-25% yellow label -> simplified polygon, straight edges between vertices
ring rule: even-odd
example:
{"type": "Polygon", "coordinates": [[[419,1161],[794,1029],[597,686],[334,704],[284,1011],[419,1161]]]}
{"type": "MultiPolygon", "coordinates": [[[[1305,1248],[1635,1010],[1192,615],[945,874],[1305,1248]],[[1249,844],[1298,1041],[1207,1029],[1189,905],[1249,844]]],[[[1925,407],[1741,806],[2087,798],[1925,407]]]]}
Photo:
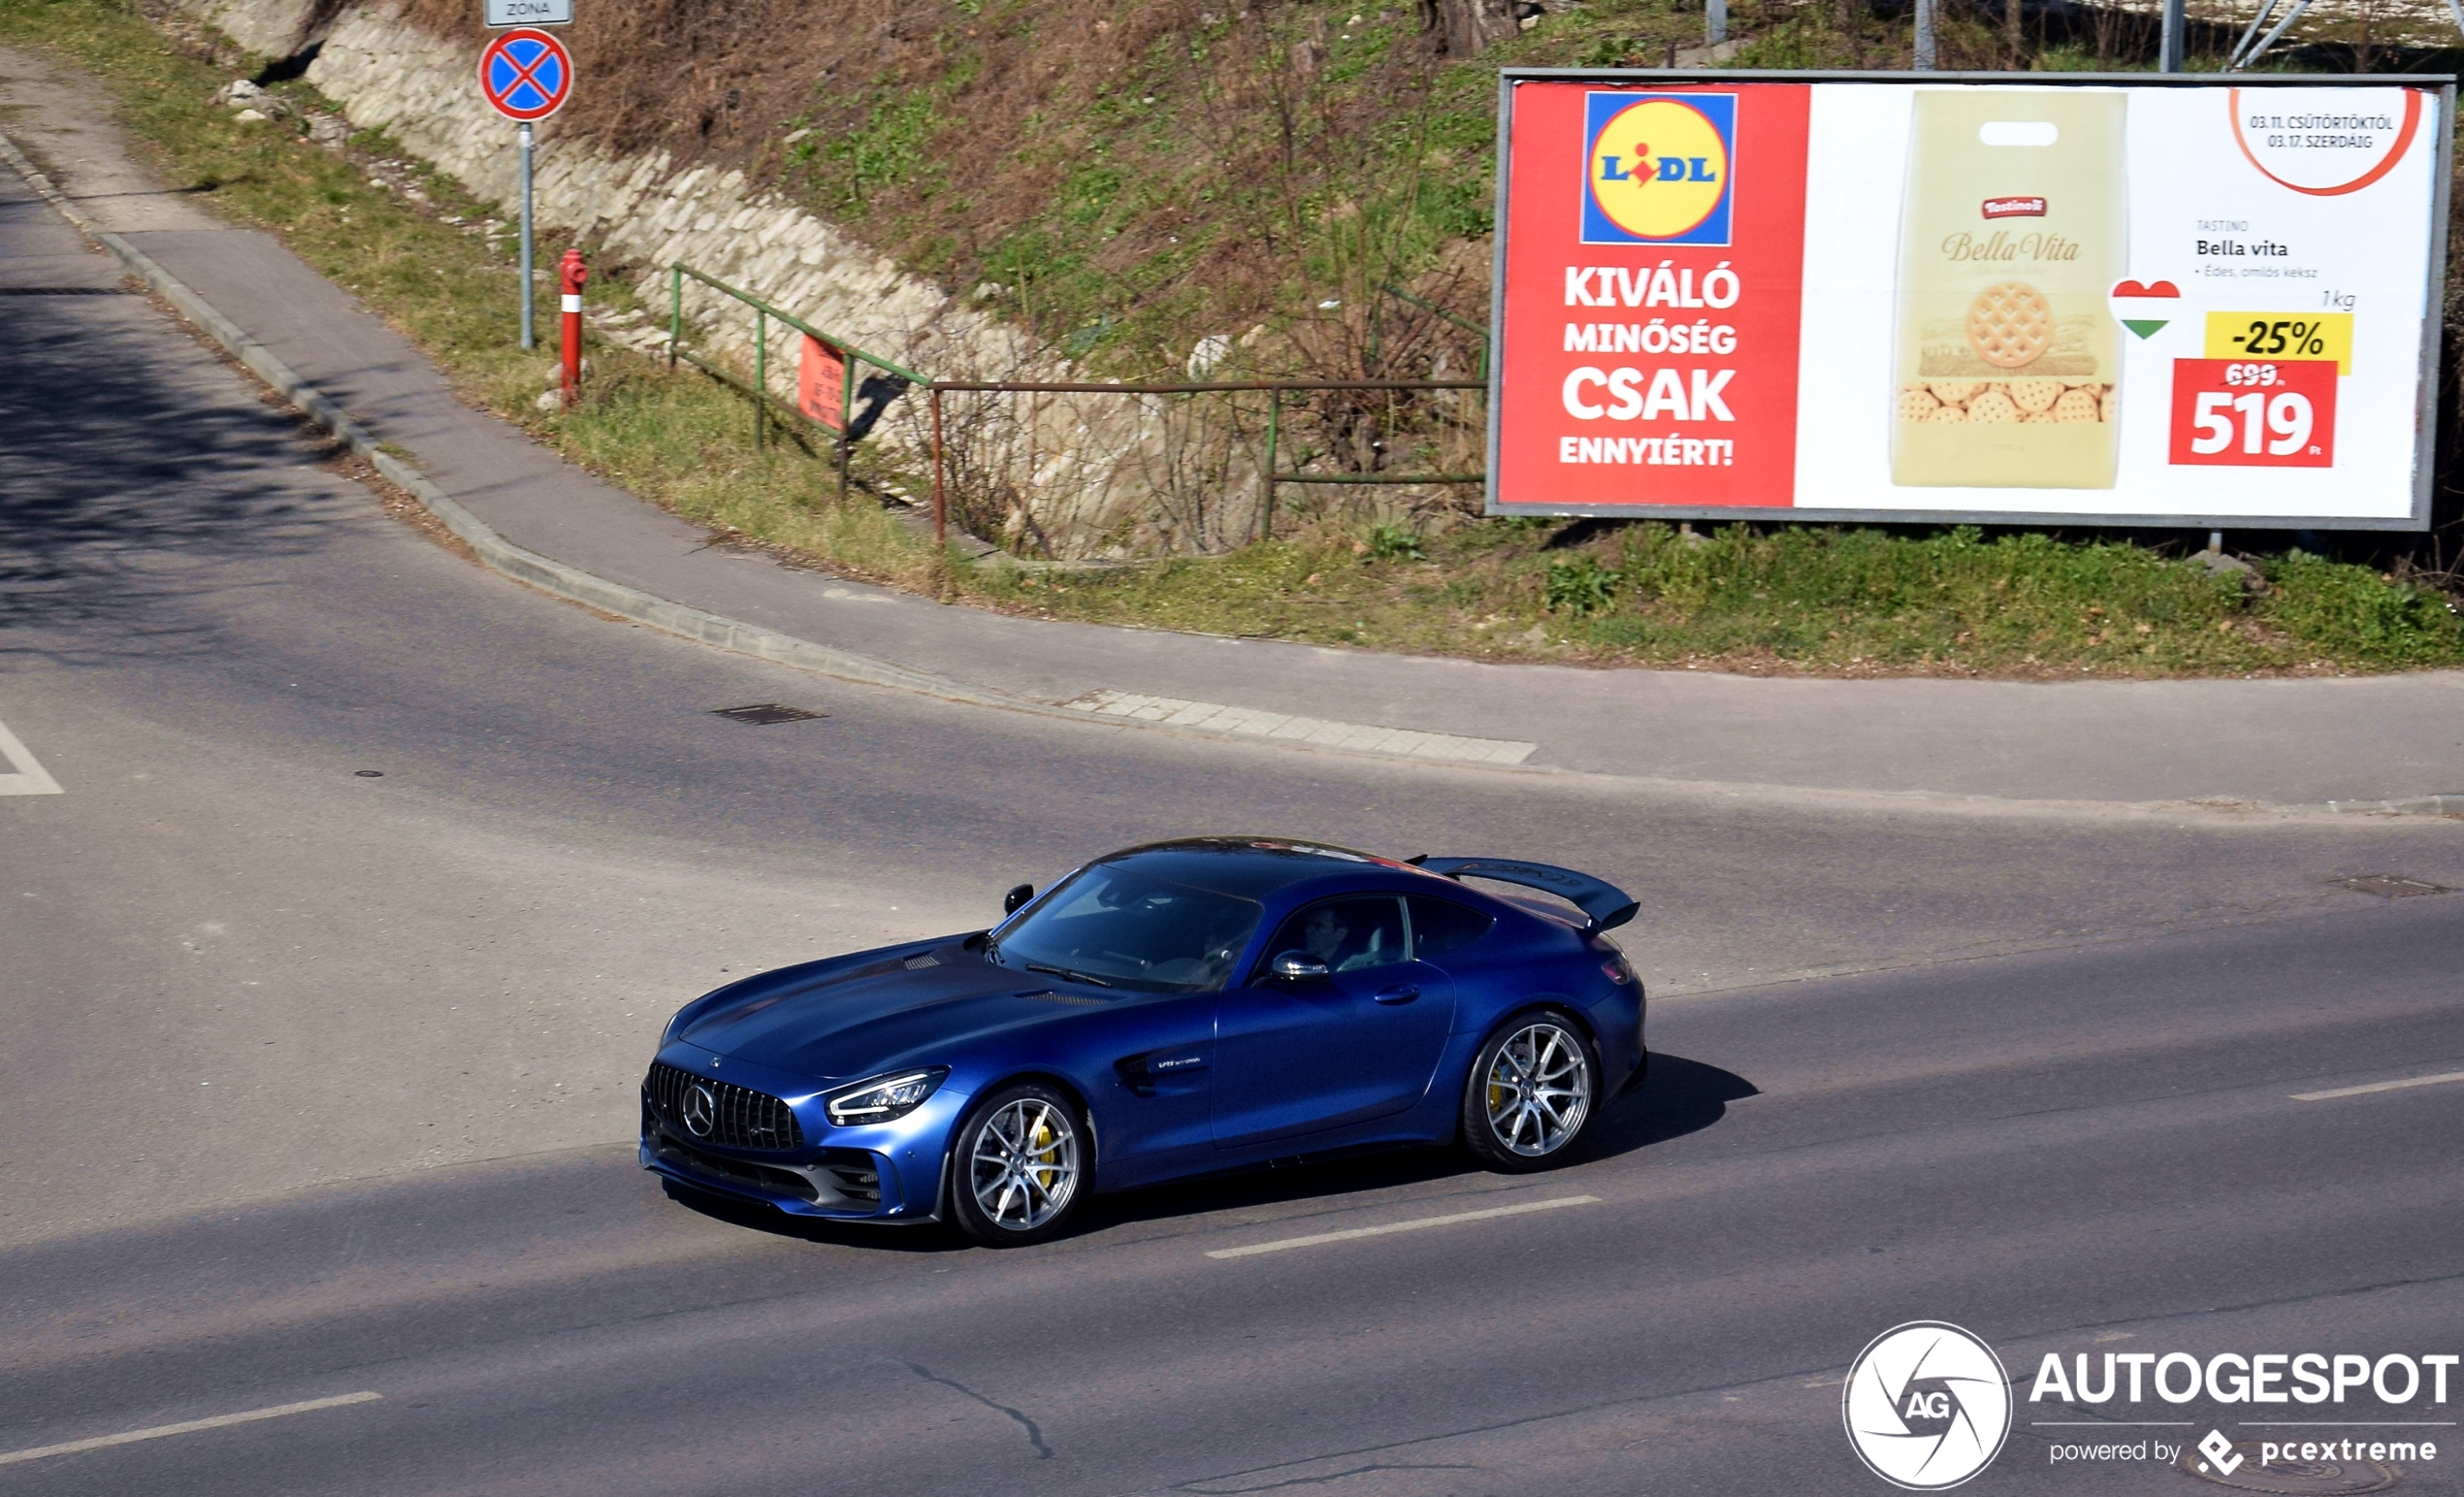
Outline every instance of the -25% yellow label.
{"type": "Polygon", "coordinates": [[[2353,313],[2305,313],[2214,311],[2207,313],[2204,355],[2208,360],[2336,361],[2339,375],[2351,374],[2353,313]]]}

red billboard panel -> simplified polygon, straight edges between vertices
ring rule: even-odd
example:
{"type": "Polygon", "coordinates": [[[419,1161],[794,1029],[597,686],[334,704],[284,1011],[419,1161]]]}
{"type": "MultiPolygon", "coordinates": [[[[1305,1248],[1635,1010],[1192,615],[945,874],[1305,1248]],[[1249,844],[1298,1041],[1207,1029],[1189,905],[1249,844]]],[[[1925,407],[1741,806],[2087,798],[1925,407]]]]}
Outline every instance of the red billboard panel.
{"type": "Polygon", "coordinates": [[[1518,180],[1549,185],[1511,195],[1505,260],[1506,334],[1498,484],[1502,503],[1584,507],[1643,504],[1720,506],[1786,505],[1792,501],[1807,88],[1564,84],[1518,91],[1509,145],[1518,180]]]}

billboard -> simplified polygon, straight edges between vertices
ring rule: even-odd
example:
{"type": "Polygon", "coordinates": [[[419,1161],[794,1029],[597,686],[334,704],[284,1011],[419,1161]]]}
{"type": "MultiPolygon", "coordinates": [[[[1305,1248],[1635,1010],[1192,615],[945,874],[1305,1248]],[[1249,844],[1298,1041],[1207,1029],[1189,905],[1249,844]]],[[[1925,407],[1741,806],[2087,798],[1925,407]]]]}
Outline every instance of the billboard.
{"type": "Polygon", "coordinates": [[[2453,88],[2446,79],[1736,73],[1507,71],[1502,79],[1488,495],[1489,513],[2396,529],[2428,528],[2453,88]]]}

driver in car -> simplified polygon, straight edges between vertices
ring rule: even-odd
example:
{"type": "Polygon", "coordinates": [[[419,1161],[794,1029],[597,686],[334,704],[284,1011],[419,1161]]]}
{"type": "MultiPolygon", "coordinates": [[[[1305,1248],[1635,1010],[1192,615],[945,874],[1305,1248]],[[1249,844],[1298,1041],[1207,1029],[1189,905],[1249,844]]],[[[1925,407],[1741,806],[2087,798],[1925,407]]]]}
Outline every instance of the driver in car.
{"type": "Polygon", "coordinates": [[[1325,962],[1330,971],[1340,969],[1340,957],[1349,932],[1348,927],[1340,920],[1333,906],[1327,904],[1311,913],[1303,927],[1304,949],[1311,955],[1325,962]]]}
{"type": "Polygon", "coordinates": [[[1386,953],[1386,932],[1373,921],[1365,941],[1355,939],[1352,928],[1338,912],[1338,905],[1325,905],[1312,912],[1304,923],[1303,937],[1306,952],[1325,961],[1331,973],[1377,966],[1394,959],[1386,953]]]}

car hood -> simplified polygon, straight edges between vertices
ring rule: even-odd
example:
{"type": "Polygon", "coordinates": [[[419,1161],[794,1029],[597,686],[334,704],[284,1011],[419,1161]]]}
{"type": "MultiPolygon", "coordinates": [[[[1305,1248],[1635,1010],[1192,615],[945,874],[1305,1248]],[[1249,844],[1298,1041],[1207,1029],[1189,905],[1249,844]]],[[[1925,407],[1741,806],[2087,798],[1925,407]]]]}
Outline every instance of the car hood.
{"type": "Polygon", "coordinates": [[[730,989],[678,1031],[675,1040],[723,1056],[827,1081],[850,1080],[907,1064],[950,1063],[956,1048],[984,1036],[1059,1019],[1073,1011],[1020,996],[1053,989],[1051,981],[1000,967],[962,948],[952,946],[932,951],[913,951],[837,970],[786,969],[730,989]]]}

